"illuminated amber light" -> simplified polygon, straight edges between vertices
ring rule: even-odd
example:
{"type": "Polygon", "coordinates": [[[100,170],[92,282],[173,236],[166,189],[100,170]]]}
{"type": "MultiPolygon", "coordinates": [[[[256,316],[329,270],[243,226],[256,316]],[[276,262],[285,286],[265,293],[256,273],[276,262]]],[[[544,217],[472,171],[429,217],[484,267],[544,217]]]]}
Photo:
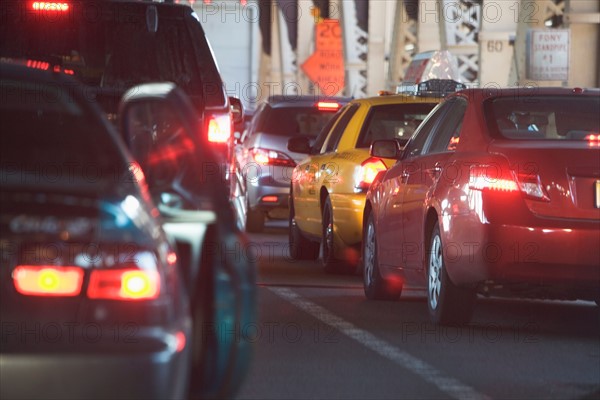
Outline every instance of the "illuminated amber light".
{"type": "Polygon", "coordinates": [[[16,290],[20,293],[25,295],[40,296],[76,296],[80,293],[83,277],[83,270],[78,267],[38,266],[21,265],[16,267],[13,273],[13,279],[16,290]]]}

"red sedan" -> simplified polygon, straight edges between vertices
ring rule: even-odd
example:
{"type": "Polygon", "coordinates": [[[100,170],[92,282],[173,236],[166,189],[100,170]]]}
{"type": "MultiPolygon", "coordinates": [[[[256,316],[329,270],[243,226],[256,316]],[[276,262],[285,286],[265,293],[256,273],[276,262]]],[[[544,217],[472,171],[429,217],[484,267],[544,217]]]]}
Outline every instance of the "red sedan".
{"type": "Polygon", "coordinates": [[[380,157],[395,156],[398,160],[393,167],[379,174],[368,193],[364,212],[362,257],[365,295],[371,299],[397,299],[405,285],[427,288],[429,311],[433,320],[442,324],[465,323],[470,320],[477,294],[559,299],[580,299],[600,302],[600,89],[522,88],[518,89],[470,89],[451,95],[432,111],[402,151],[394,141],[376,141],[371,148],[371,154],[380,157]]]}

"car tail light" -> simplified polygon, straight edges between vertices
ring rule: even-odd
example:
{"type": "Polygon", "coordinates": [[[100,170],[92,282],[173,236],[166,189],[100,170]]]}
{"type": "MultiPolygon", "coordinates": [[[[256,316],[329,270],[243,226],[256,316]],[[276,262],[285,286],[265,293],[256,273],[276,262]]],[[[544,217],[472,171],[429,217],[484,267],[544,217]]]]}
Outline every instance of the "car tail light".
{"type": "Polygon", "coordinates": [[[281,152],[259,148],[252,148],[251,151],[252,157],[255,162],[262,165],[268,165],[290,167],[295,167],[297,163],[287,155],[281,152]]]}
{"type": "Polygon", "coordinates": [[[228,143],[230,138],[232,129],[231,128],[232,122],[231,118],[229,114],[222,115],[212,115],[208,117],[207,129],[208,135],[208,141],[214,143],[228,143]]]}
{"type": "Polygon", "coordinates": [[[471,189],[483,191],[488,190],[496,192],[520,192],[527,197],[539,200],[549,200],[544,191],[538,174],[520,174],[516,175],[512,170],[507,173],[502,173],[498,168],[485,165],[478,166],[472,166],[470,170],[469,187],[471,189]]]}
{"type": "Polygon", "coordinates": [[[160,291],[160,276],[156,270],[149,271],[131,268],[124,269],[102,269],[93,270],[90,277],[90,281],[87,294],[89,298],[98,299],[125,300],[148,300],[157,298],[160,291]]]}
{"type": "Polygon", "coordinates": [[[186,342],[186,338],[185,334],[181,331],[179,331],[175,334],[176,348],[176,352],[180,352],[185,348],[186,342]]]}
{"type": "Polygon", "coordinates": [[[278,201],[278,197],[273,195],[269,195],[267,196],[263,196],[261,199],[262,202],[267,203],[275,203],[278,201]]]}
{"type": "Polygon", "coordinates": [[[543,189],[539,175],[535,174],[517,174],[517,181],[519,188],[524,195],[530,198],[540,200],[549,201],[548,197],[543,189]]]}
{"type": "Polygon", "coordinates": [[[586,138],[584,139],[588,141],[588,145],[591,147],[600,147],[600,134],[590,134],[585,137],[586,138]]]}
{"type": "Polygon", "coordinates": [[[484,190],[486,189],[501,192],[515,192],[519,190],[517,183],[512,175],[504,177],[499,175],[498,169],[484,165],[479,166],[472,166],[470,169],[469,188],[476,190],[484,190]]]}
{"type": "Polygon", "coordinates": [[[15,268],[12,275],[15,287],[18,292],[25,295],[38,296],[76,296],[80,294],[84,273],[83,269],[73,266],[46,266],[20,265],[15,268]]]}
{"type": "Polygon", "coordinates": [[[341,106],[339,103],[335,102],[331,102],[319,101],[316,106],[319,111],[337,111],[341,106]]]}
{"type": "Polygon", "coordinates": [[[385,171],[387,168],[381,159],[372,157],[363,162],[360,167],[356,180],[355,188],[361,191],[366,191],[370,186],[375,179],[377,175],[380,171],[385,171]]]}

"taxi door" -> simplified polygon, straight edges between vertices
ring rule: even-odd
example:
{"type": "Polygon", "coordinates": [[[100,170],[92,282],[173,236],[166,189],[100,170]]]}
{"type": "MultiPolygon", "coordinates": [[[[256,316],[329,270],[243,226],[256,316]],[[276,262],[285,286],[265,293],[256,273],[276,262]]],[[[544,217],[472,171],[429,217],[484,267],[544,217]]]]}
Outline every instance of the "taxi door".
{"type": "Polygon", "coordinates": [[[321,188],[328,185],[332,180],[337,178],[337,171],[336,164],[331,160],[335,155],[335,149],[348,123],[358,108],[359,104],[348,104],[341,110],[339,115],[328,130],[324,129],[313,147],[317,152],[297,167],[298,182],[294,187],[294,204],[297,222],[301,230],[314,236],[321,236],[322,218],[320,199],[321,188]]]}

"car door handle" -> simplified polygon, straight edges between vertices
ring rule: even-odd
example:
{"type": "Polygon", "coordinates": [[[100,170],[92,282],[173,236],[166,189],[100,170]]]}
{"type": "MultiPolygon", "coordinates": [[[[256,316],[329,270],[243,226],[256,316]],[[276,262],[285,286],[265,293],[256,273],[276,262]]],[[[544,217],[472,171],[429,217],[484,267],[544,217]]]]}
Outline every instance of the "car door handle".
{"type": "Polygon", "coordinates": [[[406,171],[405,171],[401,174],[400,179],[401,183],[406,183],[408,179],[409,175],[410,174],[406,171]]]}
{"type": "Polygon", "coordinates": [[[442,167],[440,163],[437,163],[430,169],[432,177],[437,178],[438,178],[442,171],[442,167]]]}

